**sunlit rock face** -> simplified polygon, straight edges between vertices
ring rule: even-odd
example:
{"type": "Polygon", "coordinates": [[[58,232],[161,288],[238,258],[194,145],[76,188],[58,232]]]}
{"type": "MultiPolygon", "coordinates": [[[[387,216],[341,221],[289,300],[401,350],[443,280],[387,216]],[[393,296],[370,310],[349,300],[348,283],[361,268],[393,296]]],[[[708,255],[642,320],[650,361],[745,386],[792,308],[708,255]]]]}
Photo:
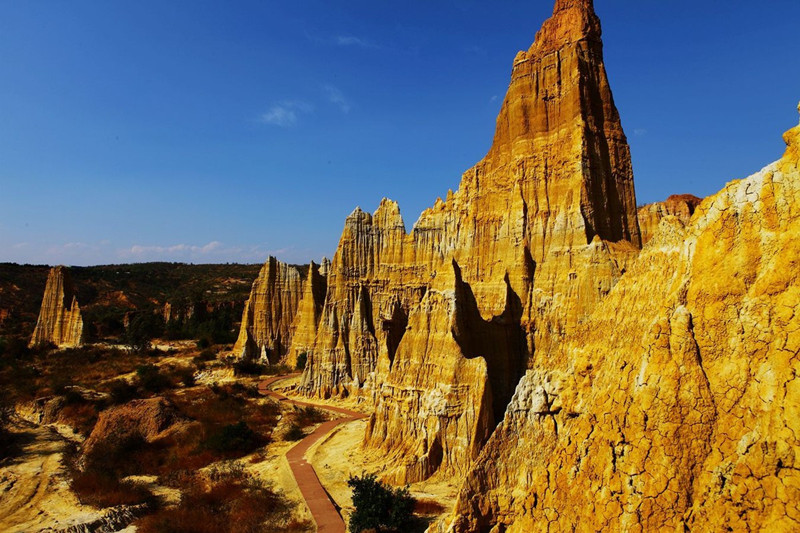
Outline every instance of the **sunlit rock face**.
{"type": "Polygon", "coordinates": [[[385,476],[399,482],[464,473],[501,417],[525,368],[537,361],[546,361],[608,293],[637,254],[641,245],[629,150],[611,94],[603,62],[600,24],[590,2],[559,1],[529,50],[516,54],[509,89],[498,117],[493,144],[485,158],[464,174],[459,189],[423,212],[411,231],[407,233],[397,204],[385,199],[373,215],[356,209],[348,218],[327,279],[327,294],[301,387],[307,394],[322,396],[357,394],[374,402],[375,410],[365,436],[366,447],[386,455],[392,468],[385,476]]]}
{"type": "Polygon", "coordinates": [[[665,201],[644,205],[637,210],[642,242],[643,245],[650,241],[659,226],[661,220],[667,216],[674,216],[680,219],[684,224],[688,224],[696,209],[702,201],[702,199],[690,194],[683,194],[669,196],[665,201]]]}
{"type": "Polygon", "coordinates": [[[58,266],[51,269],[48,276],[39,317],[30,342],[30,346],[35,346],[53,344],[60,348],[79,347],[83,341],[83,320],[69,270],[63,266],[58,266]]]}
{"type": "Polygon", "coordinates": [[[292,326],[303,295],[303,283],[300,272],[294,267],[281,262],[270,256],[254,282],[243,313],[239,336],[234,347],[234,354],[244,359],[259,359],[276,364],[289,351],[292,335],[292,326]]]}
{"type": "Polygon", "coordinates": [[[303,284],[303,293],[291,326],[291,345],[284,362],[292,368],[296,367],[298,355],[313,352],[317,329],[321,315],[327,289],[327,273],[330,263],[327,258],[323,258],[322,264],[318,265],[313,262],[310,263],[307,277],[303,284]]]}
{"type": "Polygon", "coordinates": [[[677,216],[665,216],[651,240],[631,268],[593,313],[548,360],[536,360],[520,383],[505,416],[472,469],[460,493],[454,515],[439,527],[453,531],[797,531],[800,521],[800,327],[800,125],[785,134],[788,147],[782,159],[745,180],[735,181],[702,202],[687,225],[677,216]]]}

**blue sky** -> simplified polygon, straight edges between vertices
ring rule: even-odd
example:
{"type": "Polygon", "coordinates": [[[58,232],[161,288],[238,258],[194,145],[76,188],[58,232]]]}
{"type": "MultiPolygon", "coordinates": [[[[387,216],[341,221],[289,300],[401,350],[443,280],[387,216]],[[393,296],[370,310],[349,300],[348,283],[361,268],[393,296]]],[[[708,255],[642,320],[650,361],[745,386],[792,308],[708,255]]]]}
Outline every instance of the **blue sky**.
{"type": "MultiPolygon", "coordinates": [[[[476,2],[467,0],[415,1],[165,1],[0,0],[0,261],[82,265],[157,260],[204,262],[263,262],[269,253],[289,262],[306,262],[334,252],[345,216],[357,205],[372,212],[383,196],[398,200],[409,230],[423,209],[458,185],[461,173],[478,161],[488,149],[516,50],[528,48],[541,24],[552,10],[552,0],[476,2]]],[[[754,173],[783,154],[782,132],[796,124],[800,85],[800,1],[784,0],[764,2],[620,0],[595,0],[603,24],[606,67],[631,147],[639,203],[654,202],[674,193],[713,194],[728,181],[754,173]]]]}

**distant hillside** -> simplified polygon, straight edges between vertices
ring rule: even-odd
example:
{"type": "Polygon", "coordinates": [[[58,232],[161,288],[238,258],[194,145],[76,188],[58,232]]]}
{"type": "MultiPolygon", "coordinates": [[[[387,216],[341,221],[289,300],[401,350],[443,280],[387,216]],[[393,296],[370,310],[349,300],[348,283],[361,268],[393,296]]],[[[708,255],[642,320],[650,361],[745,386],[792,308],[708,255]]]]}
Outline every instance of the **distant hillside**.
{"type": "MultiPolygon", "coordinates": [[[[164,318],[165,305],[169,304],[168,311],[172,322],[180,323],[179,330],[189,318],[196,321],[213,320],[217,311],[225,313],[224,323],[239,320],[244,301],[248,298],[251,286],[262,265],[258,264],[217,264],[199,265],[161,262],[156,263],[128,264],[70,268],[90,339],[118,334],[127,315],[143,312],[155,313],[164,318]]],[[[30,335],[36,322],[50,266],[0,263],[0,335],[30,335]]]]}

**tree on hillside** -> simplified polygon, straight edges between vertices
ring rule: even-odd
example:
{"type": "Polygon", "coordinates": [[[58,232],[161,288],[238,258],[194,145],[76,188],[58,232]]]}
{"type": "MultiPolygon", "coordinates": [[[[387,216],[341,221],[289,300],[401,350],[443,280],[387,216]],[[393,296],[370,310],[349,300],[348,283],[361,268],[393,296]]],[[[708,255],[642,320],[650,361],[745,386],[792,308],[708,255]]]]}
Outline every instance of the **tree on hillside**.
{"type": "Polygon", "coordinates": [[[164,329],[163,319],[157,315],[147,312],[143,312],[135,315],[131,318],[123,339],[134,351],[141,352],[147,351],[151,346],[151,340],[161,334],[164,329]]]}

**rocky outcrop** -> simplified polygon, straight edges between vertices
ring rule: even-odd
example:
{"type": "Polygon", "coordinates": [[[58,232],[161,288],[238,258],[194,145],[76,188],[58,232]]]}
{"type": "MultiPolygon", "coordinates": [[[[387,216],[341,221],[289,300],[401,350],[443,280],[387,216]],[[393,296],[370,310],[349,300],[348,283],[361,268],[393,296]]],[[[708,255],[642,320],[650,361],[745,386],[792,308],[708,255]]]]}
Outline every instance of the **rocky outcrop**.
{"type": "Polygon", "coordinates": [[[666,216],[674,216],[680,219],[684,224],[688,224],[696,209],[702,201],[702,199],[690,194],[683,194],[669,196],[664,202],[658,202],[642,206],[637,211],[643,246],[651,239],[658,227],[661,220],[666,216]]]}
{"type": "Polygon", "coordinates": [[[47,281],[39,317],[30,342],[30,346],[53,344],[61,348],[76,347],[81,345],[83,340],[83,321],[69,270],[63,266],[58,266],[51,269],[47,281]]]}
{"type": "Polygon", "coordinates": [[[331,263],[324,257],[320,266],[311,261],[308,274],[304,284],[303,293],[291,327],[291,344],[289,352],[286,357],[285,363],[292,368],[296,367],[298,355],[313,352],[317,330],[323,307],[327,290],[327,272],[331,263]]]}
{"type": "Polygon", "coordinates": [[[303,285],[301,275],[297,268],[281,262],[270,256],[252,287],[250,297],[245,305],[239,335],[234,347],[234,353],[239,357],[249,359],[261,359],[275,364],[288,352],[292,337],[292,325],[298,310],[303,293],[303,285]]]}
{"type": "Polygon", "coordinates": [[[90,435],[84,443],[82,452],[84,457],[90,457],[94,454],[104,454],[109,444],[118,444],[133,439],[151,442],[180,431],[185,431],[191,423],[174,408],[166,399],[159,397],[137,400],[102,411],[90,435]]]}
{"type": "Polygon", "coordinates": [[[749,178],[731,183],[699,206],[687,226],[676,216],[665,216],[649,245],[605,300],[549,360],[536,360],[518,387],[502,424],[498,427],[462,488],[450,525],[451,531],[677,531],[794,531],[800,529],[800,380],[800,270],[800,125],[784,135],[788,147],[782,159],[749,178]]]}
{"type": "Polygon", "coordinates": [[[589,0],[560,0],[529,50],[519,53],[514,61],[509,89],[499,115],[493,145],[484,159],[464,174],[459,189],[424,212],[408,234],[396,203],[385,199],[373,215],[357,209],[348,217],[328,278],[328,289],[313,349],[300,388],[319,396],[361,394],[375,401],[375,412],[368,426],[365,444],[393,459],[395,482],[415,481],[437,473],[465,472],[503,413],[528,362],[548,359],[612,288],[641,248],[629,149],[609,87],[603,62],[600,23],[589,0]]]}

